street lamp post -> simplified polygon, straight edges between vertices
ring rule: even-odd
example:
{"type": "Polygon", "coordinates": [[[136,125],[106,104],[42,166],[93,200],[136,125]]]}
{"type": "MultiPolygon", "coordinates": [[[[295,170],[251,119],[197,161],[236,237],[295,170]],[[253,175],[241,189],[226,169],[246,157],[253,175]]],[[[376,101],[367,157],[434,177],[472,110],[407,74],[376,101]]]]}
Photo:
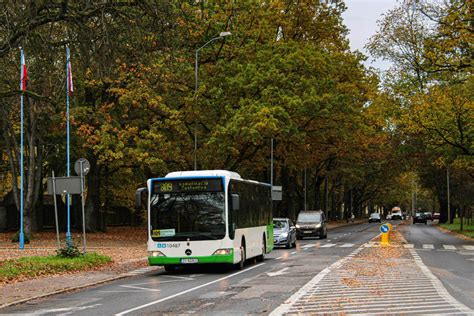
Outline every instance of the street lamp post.
{"type": "MultiPolygon", "coordinates": [[[[196,102],[197,94],[199,85],[198,76],[198,70],[199,64],[198,66],[199,51],[205,47],[212,42],[216,41],[216,40],[224,38],[224,37],[232,35],[231,32],[221,32],[218,36],[213,38],[200,47],[196,49],[195,54],[195,104],[196,102]]],[[[196,122],[195,120],[194,127],[194,170],[197,170],[197,129],[196,122]]]]}

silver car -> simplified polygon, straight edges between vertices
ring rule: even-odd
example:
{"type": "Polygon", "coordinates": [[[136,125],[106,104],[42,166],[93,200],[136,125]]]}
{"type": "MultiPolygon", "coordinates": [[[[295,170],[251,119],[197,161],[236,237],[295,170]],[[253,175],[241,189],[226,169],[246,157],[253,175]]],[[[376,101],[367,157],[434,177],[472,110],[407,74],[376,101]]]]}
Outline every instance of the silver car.
{"type": "Polygon", "coordinates": [[[274,218],[273,220],[274,246],[284,246],[288,249],[296,246],[296,229],[291,220],[287,218],[274,218]]]}

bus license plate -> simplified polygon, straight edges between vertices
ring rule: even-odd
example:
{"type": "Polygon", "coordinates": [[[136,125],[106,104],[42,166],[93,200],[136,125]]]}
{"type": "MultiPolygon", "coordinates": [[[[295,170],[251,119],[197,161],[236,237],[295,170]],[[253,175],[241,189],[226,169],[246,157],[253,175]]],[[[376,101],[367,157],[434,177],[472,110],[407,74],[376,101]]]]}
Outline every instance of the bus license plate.
{"type": "Polygon", "coordinates": [[[182,259],[179,261],[183,264],[198,263],[198,259],[194,258],[190,259],[182,259]]]}

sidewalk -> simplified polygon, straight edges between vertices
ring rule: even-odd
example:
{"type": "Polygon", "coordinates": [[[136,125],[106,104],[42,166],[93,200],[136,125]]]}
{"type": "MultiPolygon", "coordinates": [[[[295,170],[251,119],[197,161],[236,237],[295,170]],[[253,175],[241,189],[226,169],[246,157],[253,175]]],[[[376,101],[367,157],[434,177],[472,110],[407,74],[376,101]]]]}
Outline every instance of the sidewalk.
{"type": "MultiPolygon", "coordinates": [[[[126,261],[118,261],[113,257],[117,263],[97,270],[45,277],[11,284],[0,285],[0,309],[5,307],[22,303],[30,300],[88,287],[135,275],[139,273],[159,269],[161,267],[151,267],[144,269],[147,265],[147,261],[144,255],[146,251],[146,244],[144,241],[132,255],[133,257],[126,261]]],[[[28,246],[27,252],[16,249],[10,244],[0,243],[0,255],[6,251],[13,257],[18,257],[22,255],[34,255],[53,254],[55,249],[53,245],[41,243],[36,247],[28,246]]],[[[91,251],[95,251],[104,254],[116,253],[122,251],[129,251],[130,242],[126,243],[126,247],[112,247],[112,243],[108,241],[106,248],[90,247],[91,251]]],[[[366,222],[365,220],[357,220],[353,223],[348,223],[344,221],[328,223],[328,229],[333,229],[339,227],[358,224],[366,222]]],[[[114,240],[114,244],[120,243],[120,240],[114,240]]]]}

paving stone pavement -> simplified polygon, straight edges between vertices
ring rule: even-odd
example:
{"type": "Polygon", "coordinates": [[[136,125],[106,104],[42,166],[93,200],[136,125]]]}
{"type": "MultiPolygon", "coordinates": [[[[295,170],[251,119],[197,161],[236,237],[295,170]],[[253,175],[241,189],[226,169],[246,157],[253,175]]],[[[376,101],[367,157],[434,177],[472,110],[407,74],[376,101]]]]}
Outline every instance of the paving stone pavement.
{"type": "Polygon", "coordinates": [[[414,249],[406,249],[402,247],[393,247],[393,251],[403,250],[403,254],[399,257],[383,259],[384,267],[377,266],[380,262],[371,257],[371,252],[377,251],[379,244],[369,243],[363,245],[355,250],[348,256],[336,262],[322,271],[290,298],[269,315],[322,314],[444,314],[474,315],[474,311],[465,306],[450,295],[440,282],[423,263],[414,249]]]}

